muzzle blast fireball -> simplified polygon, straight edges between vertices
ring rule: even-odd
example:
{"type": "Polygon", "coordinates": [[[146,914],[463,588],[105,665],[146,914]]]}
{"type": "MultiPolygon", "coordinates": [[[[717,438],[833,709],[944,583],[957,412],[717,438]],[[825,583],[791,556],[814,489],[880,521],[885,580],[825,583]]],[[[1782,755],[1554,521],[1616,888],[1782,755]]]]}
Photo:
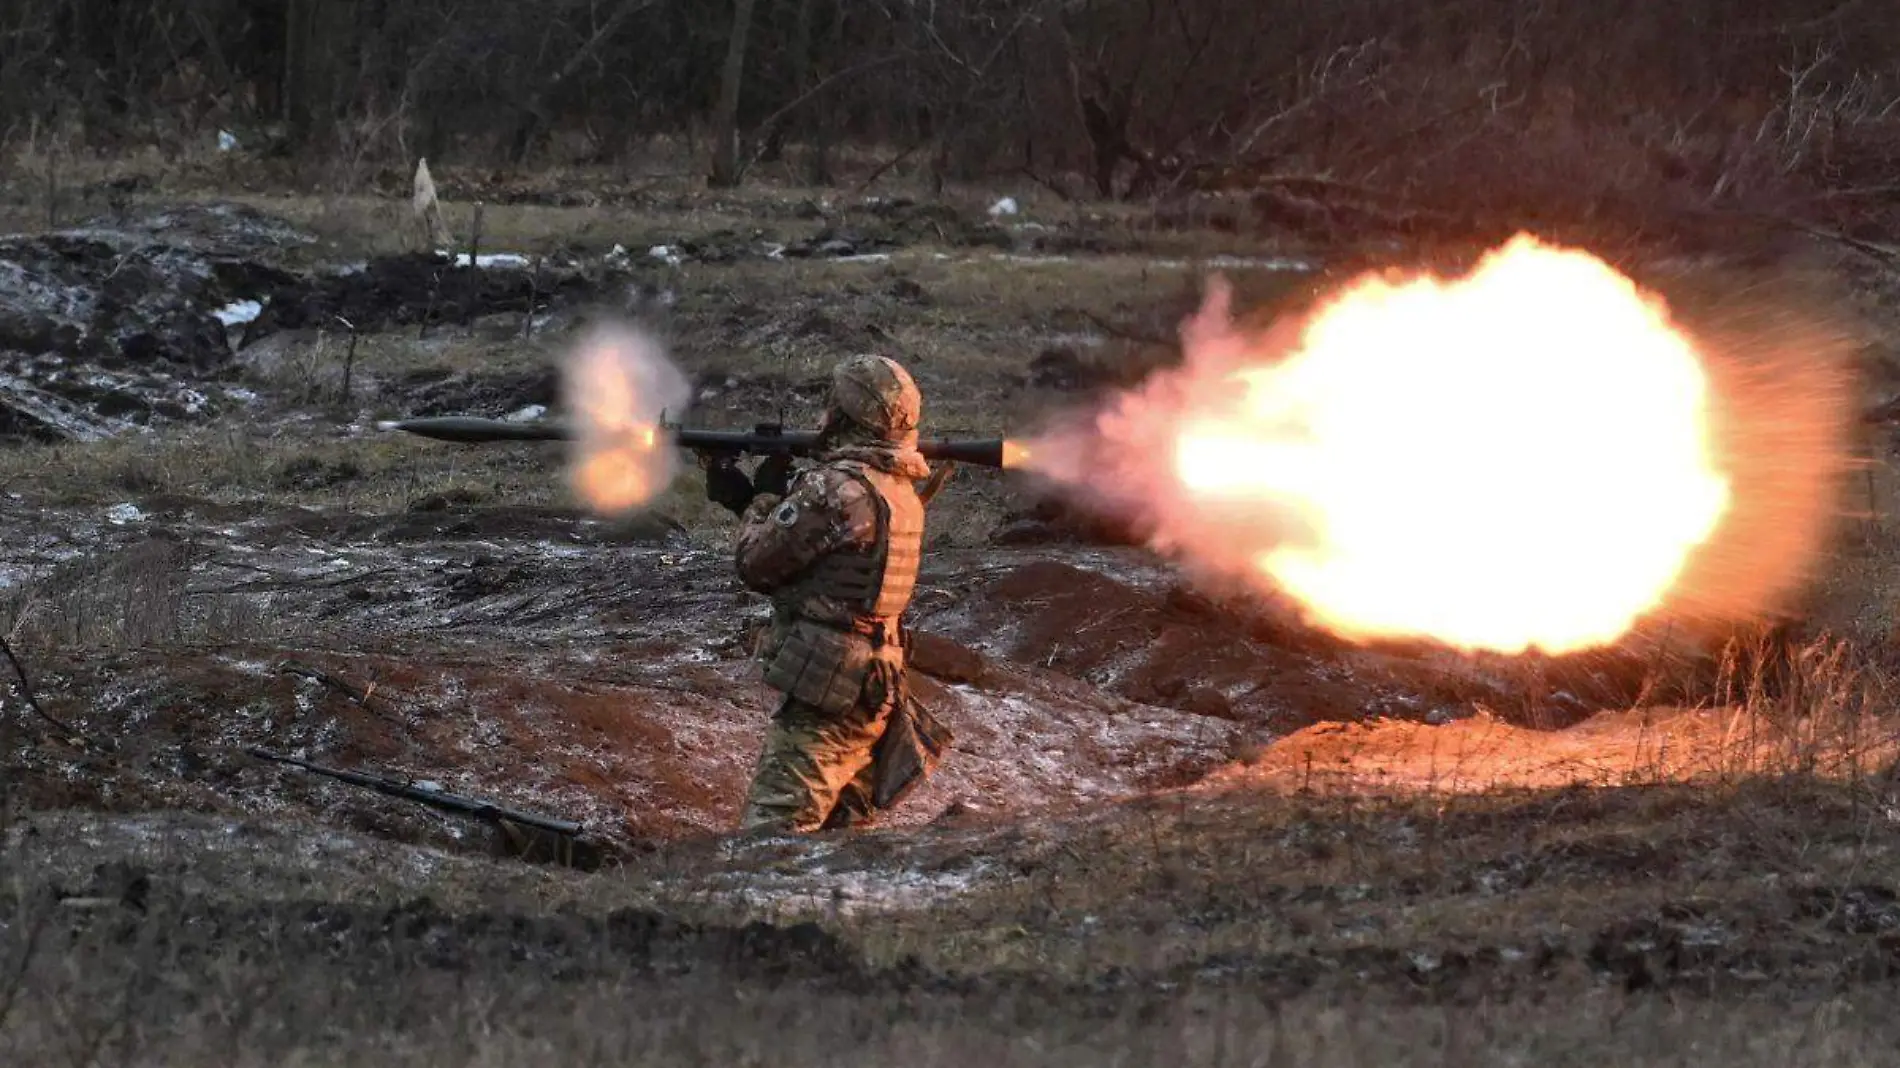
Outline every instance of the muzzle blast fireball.
{"type": "Polygon", "coordinates": [[[1099,506],[1141,515],[1156,547],[1194,566],[1290,596],[1316,625],[1351,639],[1427,639],[1465,650],[1560,653],[1607,645],[1665,606],[1742,613],[1789,585],[1811,557],[1819,537],[1788,538],[1784,530],[1820,531],[1824,494],[1796,500],[1784,493],[1786,478],[1756,478],[1749,465],[1775,440],[1798,442],[1799,460],[1822,482],[1842,466],[1840,391],[1810,368],[1807,383],[1723,374],[1722,359],[1675,322],[1664,302],[1592,255],[1520,237],[1487,255],[1464,277],[1369,275],[1348,284],[1303,317],[1260,332],[1236,324],[1219,278],[1181,331],[1184,359],[1090,414],[1028,443],[1029,467],[1099,506]],[[1745,573],[1757,593],[1740,604],[1718,586],[1745,573]],[[1721,567],[1691,568],[1719,542],[1721,567]]]}

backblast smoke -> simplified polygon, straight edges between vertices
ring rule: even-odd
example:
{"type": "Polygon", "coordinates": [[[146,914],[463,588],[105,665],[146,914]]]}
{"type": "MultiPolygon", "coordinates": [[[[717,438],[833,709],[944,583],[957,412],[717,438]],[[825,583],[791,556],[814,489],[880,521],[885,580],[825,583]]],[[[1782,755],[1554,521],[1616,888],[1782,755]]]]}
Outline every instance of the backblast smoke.
{"type": "Polygon", "coordinates": [[[646,330],[626,325],[597,327],[561,364],[562,405],[570,412],[576,432],[570,447],[568,477],[571,488],[591,510],[606,515],[621,515],[642,507],[667,488],[678,469],[677,450],[659,436],[659,422],[668,411],[676,417],[692,397],[688,379],[667,357],[660,341],[646,330]]]}

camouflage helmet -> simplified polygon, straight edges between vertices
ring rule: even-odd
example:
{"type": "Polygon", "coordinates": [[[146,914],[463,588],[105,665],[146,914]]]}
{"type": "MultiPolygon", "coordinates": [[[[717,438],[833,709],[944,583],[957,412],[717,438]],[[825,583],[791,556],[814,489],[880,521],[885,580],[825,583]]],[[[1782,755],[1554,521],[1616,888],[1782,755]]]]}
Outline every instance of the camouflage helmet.
{"type": "Polygon", "coordinates": [[[875,436],[889,442],[907,443],[913,440],[920,421],[922,402],[921,395],[910,375],[900,364],[886,357],[874,355],[856,355],[843,360],[834,371],[828,402],[829,408],[875,436]]]}

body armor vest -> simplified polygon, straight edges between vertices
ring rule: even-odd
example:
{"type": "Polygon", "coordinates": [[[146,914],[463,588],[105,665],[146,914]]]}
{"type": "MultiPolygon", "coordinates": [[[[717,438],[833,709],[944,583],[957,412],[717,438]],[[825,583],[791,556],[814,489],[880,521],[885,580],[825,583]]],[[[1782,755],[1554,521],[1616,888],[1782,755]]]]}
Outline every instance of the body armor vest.
{"type": "Polygon", "coordinates": [[[880,662],[901,671],[904,657],[899,618],[909,604],[919,573],[925,508],[909,479],[848,460],[835,466],[868,487],[877,513],[877,535],[872,545],[864,549],[836,552],[822,559],[780,603],[796,605],[829,602],[850,613],[850,620],[820,620],[797,611],[777,618],[763,653],[766,683],[790,697],[827,711],[840,712],[860,702],[867,680],[880,662]]]}
{"type": "Polygon", "coordinates": [[[925,515],[924,506],[909,480],[861,464],[848,463],[837,465],[869,488],[878,513],[878,535],[874,545],[867,551],[833,553],[819,562],[804,584],[809,593],[834,599],[850,608],[861,619],[895,621],[907,607],[916,584],[920,565],[925,515]]]}

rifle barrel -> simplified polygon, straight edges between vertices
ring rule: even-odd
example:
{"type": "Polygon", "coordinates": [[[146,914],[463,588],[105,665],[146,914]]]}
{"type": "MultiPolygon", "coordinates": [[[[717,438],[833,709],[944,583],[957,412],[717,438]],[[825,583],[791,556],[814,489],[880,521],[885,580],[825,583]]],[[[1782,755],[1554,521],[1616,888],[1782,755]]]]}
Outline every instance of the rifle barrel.
{"type": "Polygon", "coordinates": [[[486,819],[498,818],[571,837],[579,835],[584,828],[580,822],[513,809],[484,799],[468,797],[444,791],[425,788],[414,783],[343,769],[329,767],[257,747],[250,747],[246,753],[259,759],[297,767],[306,771],[440,809],[486,819]]]}

